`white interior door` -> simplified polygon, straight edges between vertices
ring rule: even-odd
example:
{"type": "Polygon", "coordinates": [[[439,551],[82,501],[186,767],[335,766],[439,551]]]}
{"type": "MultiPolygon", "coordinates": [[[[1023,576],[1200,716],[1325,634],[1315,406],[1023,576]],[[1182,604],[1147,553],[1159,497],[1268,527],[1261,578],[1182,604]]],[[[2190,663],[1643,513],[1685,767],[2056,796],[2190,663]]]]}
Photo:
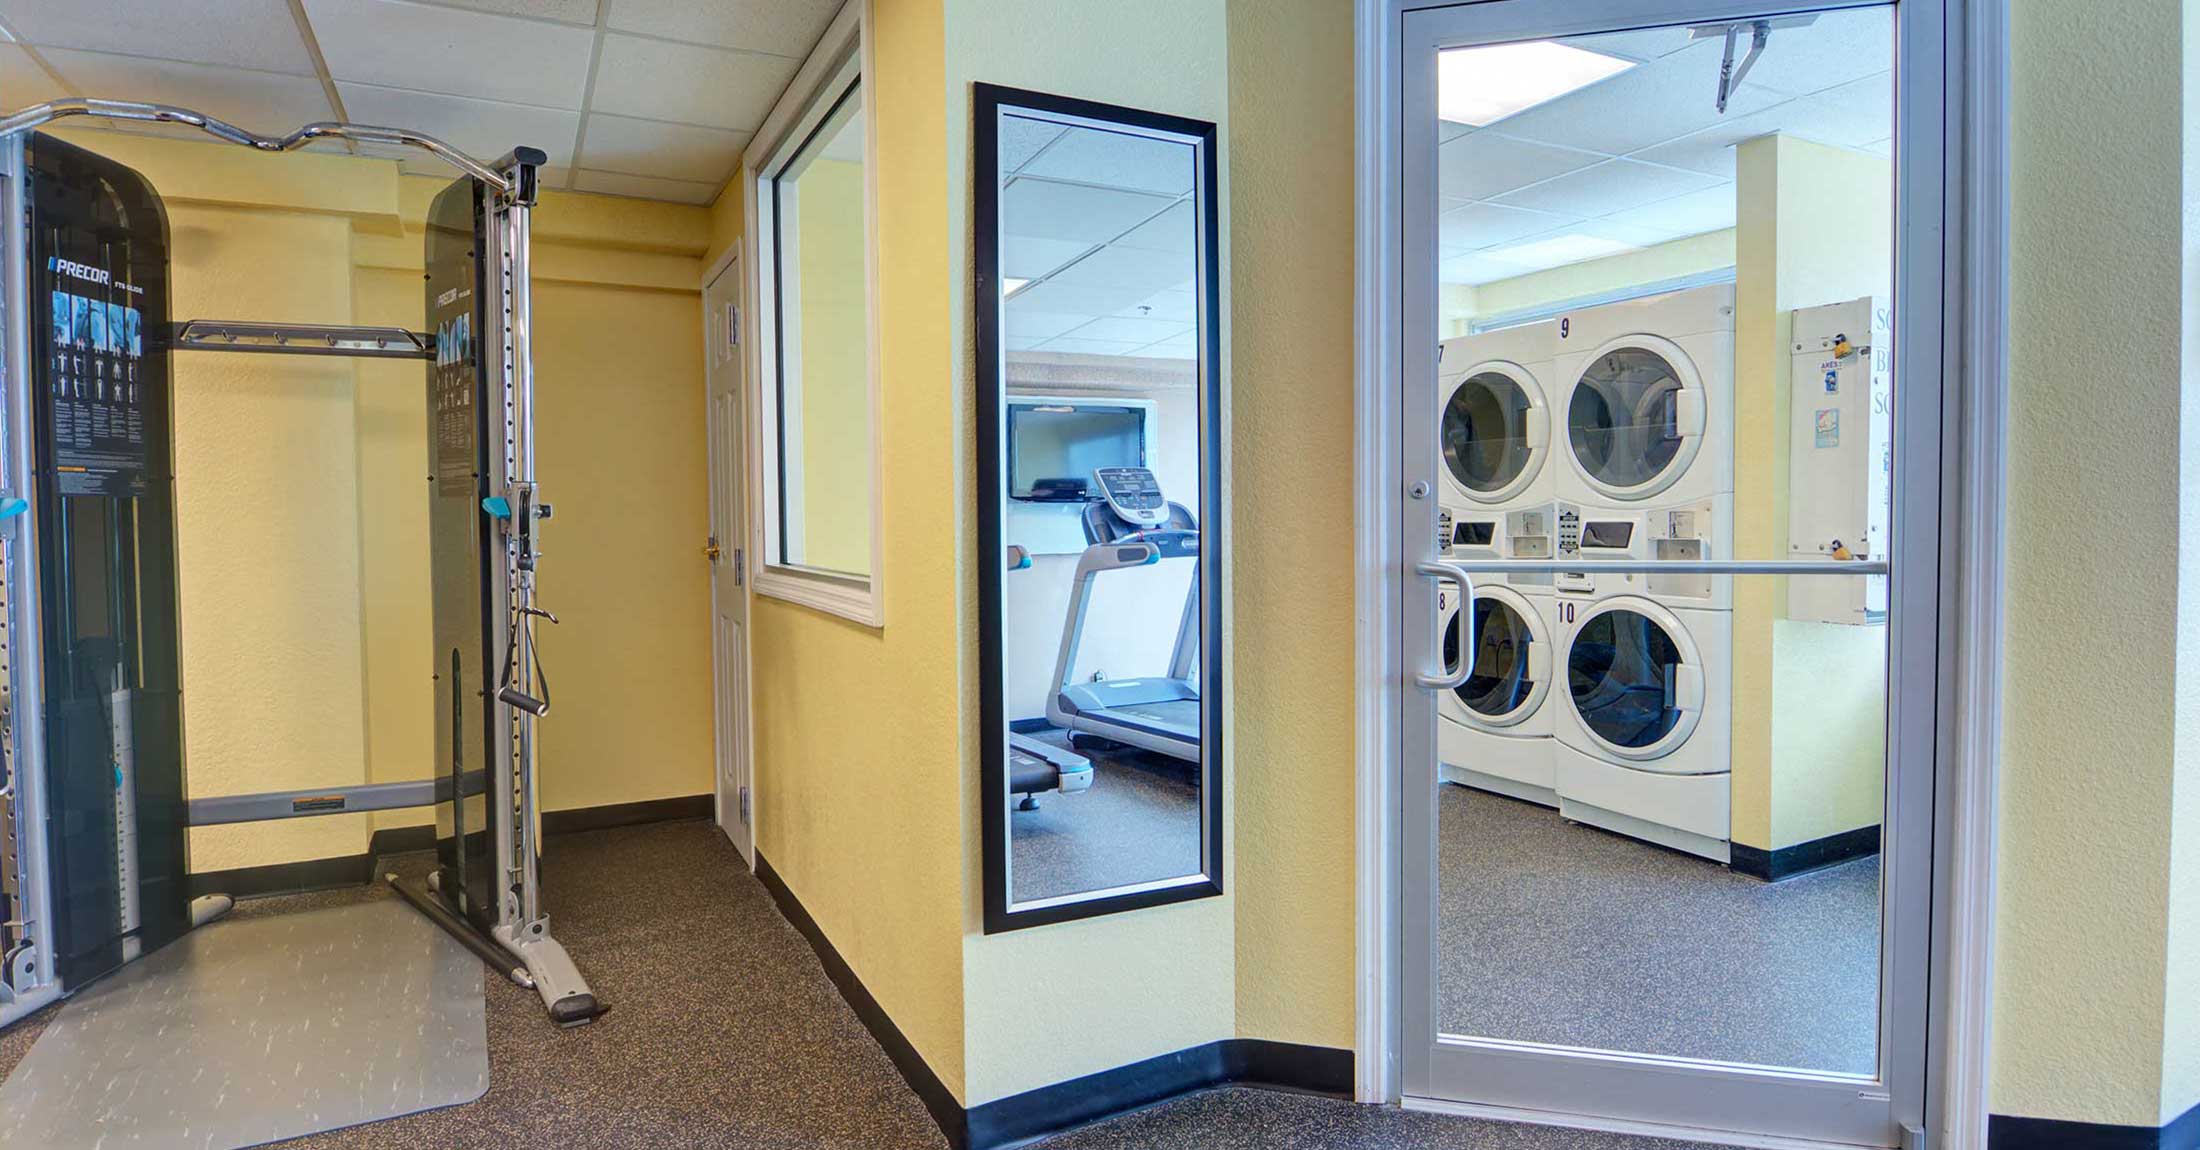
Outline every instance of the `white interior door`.
{"type": "Polygon", "coordinates": [[[702,552],[711,569],[714,690],[715,780],[718,822],[746,860],[754,866],[753,816],[750,759],[747,617],[746,501],[740,486],[746,473],[740,260],[735,257],[709,282],[704,292],[710,524],[702,552]]]}
{"type": "Polygon", "coordinates": [[[1444,7],[1398,2],[1402,412],[1403,1071],[1407,1101],[1435,1108],[1768,1144],[1901,1146],[1925,1122],[1933,926],[1935,785],[1947,656],[1940,646],[1941,503],[1952,482],[1943,444],[1946,16],[1941,0],[1497,0],[1444,7]],[[1554,487],[1506,507],[1548,512],[1547,546],[1480,558],[1436,528],[1443,510],[1437,352],[1472,354],[1488,332],[1527,342],[1541,326],[1549,348],[1528,359],[1553,377],[1554,487]],[[1486,657],[1446,662],[1438,599],[1444,582],[1526,582],[1559,608],[1546,771],[1531,788],[1453,783],[1523,745],[1443,737],[1442,692],[1506,688],[1486,657]],[[1696,405],[1671,397],[1678,371],[1634,369],[1628,393],[1576,386],[1634,331],[1670,334],[1706,382],[1696,405]],[[1854,532],[1801,540],[1818,488],[1789,484],[1791,469],[1854,448],[1854,532]],[[1594,461],[1631,446],[1674,454],[1692,436],[1688,476],[1632,502],[1586,481],[1594,461]],[[1883,616],[1834,618],[1879,570],[1891,581],[1883,616]],[[1858,318],[1820,341],[1813,326],[1834,308],[1877,304],[1888,326],[1858,318]],[[1878,356],[1891,380],[1892,439],[1873,435],[1882,393],[1864,389],[1878,356]],[[1867,506],[1890,506],[1892,529],[1858,552],[1867,506]],[[1727,268],[1674,264],[1724,242],[1727,268]],[[1686,645],[1652,626],[1654,615],[1688,631],[1686,645]],[[1813,581],[1852,594],[1794,595],[1813,581]]]}

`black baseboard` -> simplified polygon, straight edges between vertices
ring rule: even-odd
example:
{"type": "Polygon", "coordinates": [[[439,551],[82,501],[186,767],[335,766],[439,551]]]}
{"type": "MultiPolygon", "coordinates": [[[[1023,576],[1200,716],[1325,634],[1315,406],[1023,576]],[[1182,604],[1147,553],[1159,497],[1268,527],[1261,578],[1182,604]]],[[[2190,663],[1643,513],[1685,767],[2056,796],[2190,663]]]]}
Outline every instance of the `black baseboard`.
{"type": "MultiPolygon", "coordinates": [[[[189,898],[212,894],[226,894],[236,898],[252,898],[364,885],[376,881],[375,861],[382,856],[435,849],[436,829],[432,823],[376,830],[363,854],[191,874],[186,882],[189,898]]],[[[604,806],[545,812],[542,819],[545,835],[553,835],[713,816],[714,797],[706,794],[604,806]]]]}
{"type": "Polygon", "coordinates": [[[1348,1097],[1354,1086],[1353,1054],[1348,1050],[1251,1039],[1220,1040],[964,1109],[871,995],[760,851],[756,857],[757,875],[787,919],[813,948],[828,976],[939,1125],[953,1150],[996,1150],[1142,1108],[1209,1087],[1236,1084],[1348,1097]]]}
{"type": "Polygon", "coordinates": [[[1778,881],[1877,853],[1881,847],[1881,827],[1873,825],[1769,851],[1735,842],[1731,844],[1731,869],[1767,881],[1778,881]]]}
{"type": "Polygon", "coordinates": [[[2195,1106],[2168,1124],[2160,1127],[2124,1126],[2000,1115],[1990,1116],[1987,1139],[1989,1150],[2195,1150],[2200,1147],[2200,1105],[2195,1106]]]}
{"type": "Polygon", "coordinates": [[[373,881],[376,859],[386,855],[434,849],[436,841],[434,824],[377,829],[372,835],[366,852],[354,855],[191,874],[186,884],[191,898],[223,893],[241,899],[363,885],[373,881]]]}
{"type": "Polygon", "coordinates": [[[543,812],[541,817],[544,835],[558,835],[663,822],[712,818],[716,812],[714,795],[706,793],[618,804],[543,812]]]}
{"type": "Polygon", "coordinates": [[[944,1132],[954,1150],[966,1150],[968,1145],[963,1107],[878,1003],[760,851],[755,854],[756,874],[784,916],[810,945],[831,981],[944,1132]]]}

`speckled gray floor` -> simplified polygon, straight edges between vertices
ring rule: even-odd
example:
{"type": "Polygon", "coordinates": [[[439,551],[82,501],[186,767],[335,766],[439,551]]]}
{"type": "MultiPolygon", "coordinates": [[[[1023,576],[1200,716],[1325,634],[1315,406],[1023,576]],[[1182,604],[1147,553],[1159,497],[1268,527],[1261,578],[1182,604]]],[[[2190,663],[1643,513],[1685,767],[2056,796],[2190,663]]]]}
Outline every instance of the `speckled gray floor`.
{"type": "MultiPolygon", "coordinates": [[[[563,836],[550,841],[543,868],[553,926],[614,1012],[592,1026],[566,1032],[549,1025],[534,994],[492,978],[486,988],[492,1088],[480,1102],[281,1143],[282,1150],[520,1150],[945,1150],[946,1142],[795,933],[714,826],[689,822],[563,836]]],[[[1265,1090],[1228,1088],[1208,1091],[1045,1140],[1049,1150],[1720,1150],[1715,1147],[1422,1114],[1265,1090]]],[[[264,900],[240,906],[240,916],[274,915],[389,898],[379,887],[264,900]]],[[[54,1013],[50,1011],[0,1035],[0,1075],[13,1068],[54,1013]]]]}
{"type": "MultiPolygon", "coordinates": [[[[1094,761],[1094,784],[1082,793],[1040,795],[1038,811],[1013,811],[1011,820],[1012,882],[1014,899],[1027,901],[1183,876],[1200,870],[1201,828],[1198,787],[1193,765],[1160,754],[1129,748],[1111,752],[1088,747],[1079,749],[1094,761]]],[[[1061,732],[1038,736],[1061,744],[1061,732]]]]}
{"type": "Polygon", "coordinates": [[[1863,1074],[1876,1064],[1879,943],[1879,864],[1874,856],[1770,885],[1703,860],[1562,820],[1555,811],[1455,785],[1440,786],[1439,1025],[1447,1033],[1863,1074]]]}

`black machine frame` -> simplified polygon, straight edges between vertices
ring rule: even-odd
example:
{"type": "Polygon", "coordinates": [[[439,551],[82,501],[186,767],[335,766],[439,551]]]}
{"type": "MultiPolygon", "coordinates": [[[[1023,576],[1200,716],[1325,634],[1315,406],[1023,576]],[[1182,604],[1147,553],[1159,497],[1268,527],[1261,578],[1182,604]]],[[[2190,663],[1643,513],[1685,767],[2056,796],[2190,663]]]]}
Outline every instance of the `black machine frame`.
{"type": "MultiPolygon", "coordinates": [[[[471,800],[487,811],[478,833],[488,867],[487,898],[466,899],[451,889],[449,844],[443,870],[425,886],[388,878],[401,894],[509,978],[539,993],[553,1021],[568,1026],[590,1022],[604,1010],[550,929],[540,896],[536,723],[549,708],[533,634],[537,619],[556,620],[536,605],[537,537],[551,509],[540,497],[535,470],[530,218],[544,153],[523,147],[487,164],[420,132],[367,125],[318,122],[281,137],[263,136],[186,108],[85,98],[42,103],[0,118],[0,404],[0,548],[4,548],[5,631],[0,637],[0,820],[13,916],[0,942],[14,941],[0,957],[0,1027],[82,988],[56,962],[55,923],[70,897],[54,874],[56,839],[45,768],[50,746],[37,648],[44,588],[38,556],[44,531],[38,489],[32,349],[26,154],[33,130],[66,116],[182,125],[257,151],[287,152],[323,138],[428,152],[452,164],[471,188],[477,230],[470,245],[476,326],[466,367],[480,415],[465,504],[479,507],[463,559],[477,570],[481,653],[472,679],[448,684],[453,697],[477,696],[487,754],[466,772],[409,782],[190,800],[176,827],[203,825],[437,805],[447,826],[471,800]]],[[[436,336],[402,328],[191,320],[146,332],[147,356],[202,351],[419,359],[438,369],[436,336]]],[[[135,850],[130,826],[122,823],[120,850],[135,850]]]]}

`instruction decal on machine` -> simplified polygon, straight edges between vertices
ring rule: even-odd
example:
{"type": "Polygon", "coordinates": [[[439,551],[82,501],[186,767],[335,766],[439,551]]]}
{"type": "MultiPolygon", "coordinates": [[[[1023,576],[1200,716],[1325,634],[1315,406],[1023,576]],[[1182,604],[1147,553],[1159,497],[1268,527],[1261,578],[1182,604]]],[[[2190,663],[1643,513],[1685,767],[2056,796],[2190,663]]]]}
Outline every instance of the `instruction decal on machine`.
{"type": "Polygon", "coordinates": [[[1814,447],[1819,449],[1836,448],[1840,442],[1840,412],[1838,408],[1828,408],[1815,410],[1815,432],[1814,447]]]}
{"type": "Polygon", "coordinates": [[[442,494],[468,496],[475,488],[474,468],[476,463],[475,354],[471,288],[448,291],[438,297],[432,396],[436,479],[442,494]]]}
{"type": "MultiPolygon", "coordinates": [[[[60,290],[50,292],[53,393],[50,398],[56,470],[65,494],[137,494],[145,488],[146,426],[144,406],[144,324],[140,310],[126,303],[60,290]]],[[[51,271],[120,293],[140,292],[133,285],[115,282],[110,271],[55,258],[48,263],[51,271]]]]}

